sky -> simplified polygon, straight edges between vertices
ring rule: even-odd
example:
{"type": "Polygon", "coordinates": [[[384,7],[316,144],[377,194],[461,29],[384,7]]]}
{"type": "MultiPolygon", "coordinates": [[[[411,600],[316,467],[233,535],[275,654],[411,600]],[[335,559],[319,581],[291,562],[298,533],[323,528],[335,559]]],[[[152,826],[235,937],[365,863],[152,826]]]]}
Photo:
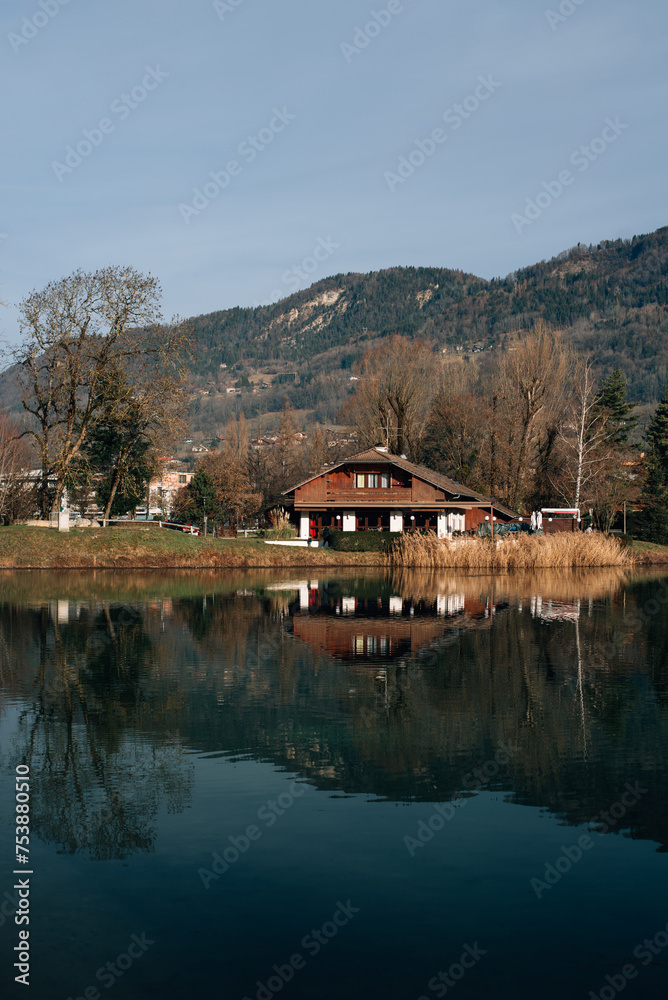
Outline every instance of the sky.
{"type": "Polygon", "coordinates": [[[487,278],[504,275],[575,245],[650,232],[668,223],[665,194],[668,5],[662,0],[475,0],[113,0],[3,0],[0,8],[2,154],[0,232],[0,334],[12,343],[19,336],[18,304],[25,295],[80,268],[89,271],[112,264],[133,266],[160,279],[165,318],[268,303],[333,274],[411,265],[456,268],[487,278]]]}

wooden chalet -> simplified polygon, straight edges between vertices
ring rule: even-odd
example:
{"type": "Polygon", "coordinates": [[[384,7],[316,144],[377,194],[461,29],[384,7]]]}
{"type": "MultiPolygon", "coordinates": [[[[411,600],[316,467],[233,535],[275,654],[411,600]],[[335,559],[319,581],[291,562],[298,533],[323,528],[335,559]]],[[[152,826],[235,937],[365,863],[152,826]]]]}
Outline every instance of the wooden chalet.
{"type": "Polygon", "coordinates": [[[492,517],[501,523],[517,519],[512,511],[441,474],[410,462],[404,457],[391,454],[385,449],[377,447],[359,453],[294,486],[284,494],[286,505],[290,508],[301,539],[321,539],[326,528],[338,528],[344,531],[387,531],[430,530],[445,538],[457,533],[474,533],[479,525],[492,517]]]}

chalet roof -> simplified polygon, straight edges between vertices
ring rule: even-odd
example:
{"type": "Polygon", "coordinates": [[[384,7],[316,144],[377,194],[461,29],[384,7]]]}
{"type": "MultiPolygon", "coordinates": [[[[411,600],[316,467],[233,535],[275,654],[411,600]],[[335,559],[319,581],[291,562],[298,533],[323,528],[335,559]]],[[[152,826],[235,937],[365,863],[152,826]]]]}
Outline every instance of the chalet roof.
{"type": "MultiPolygon", "coordinates": [[[[287,490],[283,495],[289,494],[307,483],[311,482],[345,465],[371,463],[375,464],[382,463],[395,466],[424,481],[443,489],[448,493],[468,502],[475,501],[488,506],[492,503],[490,499],[453,480],[448,477],[423,466],[419,466],[400,456],[393,455],[387,451],[376,448],[371,448],[346,458],[299,483],[287,490]]],[[[506,515],[512,517],[516,516],[514,512],[495,501],[493,506],[506,515]]]]}

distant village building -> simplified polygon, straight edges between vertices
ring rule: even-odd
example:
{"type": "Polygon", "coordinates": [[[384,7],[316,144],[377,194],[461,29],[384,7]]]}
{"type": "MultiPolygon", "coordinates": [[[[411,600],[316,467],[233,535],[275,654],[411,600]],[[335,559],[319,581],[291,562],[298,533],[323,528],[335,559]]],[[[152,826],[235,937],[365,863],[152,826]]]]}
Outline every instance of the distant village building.
{"type": "Polygon", "coordinates": [[[509,509],[436,472],[410,462],[403,456],[392,455],[385,449],[377,447],[357,454],[292,487],[284,495],[302,539],[322,538],[326,528],[338,528],[346,532],[372,530],[399,532],[415,530],[433,531],[441,538],[452,537],[453,533],[475,532],[480,524],[493,517],[500,522],[516,521],[516,515],[509,509]]]}
{"type": "Polygon", "coordinates": [[[149,493],[161,497],[161,507],[166,516],[170,513],[174,505],[174,501],[177,493],[188,485],[194,476],[194,472],[189,472],[182,468],[171,469],[163,468],[160,474],[151,480],[149,486],[149,493]]]}

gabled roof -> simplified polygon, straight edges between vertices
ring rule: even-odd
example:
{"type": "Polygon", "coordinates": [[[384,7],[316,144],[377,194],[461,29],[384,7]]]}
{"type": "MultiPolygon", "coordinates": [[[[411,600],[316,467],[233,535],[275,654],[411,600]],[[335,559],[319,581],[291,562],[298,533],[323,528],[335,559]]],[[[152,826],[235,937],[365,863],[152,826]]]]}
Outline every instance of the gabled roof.
{"type": "Polygon", "coordinates": [[[392,457],[386,452],[381,452],[374,448],[365,451],[349,457],[333,465],[328,467],[300,482],[283,492],[284,496],[293,492],[297,489],[306,484],[320,478],[345,465],[355,462],[371,462],[388,461],[392,457]]]}
{"type": "MultiPolygon", "coordinates": [[[[424,481],[444,490],[448,493],[467,502],[475,501],[488,506],[492,503],[490,499],[453,480],[446,476],[425,467],[417,465],[400,456],[393,455],[387,451],[376,448],[370,448],[347,458],[325,469],[288,489],[283,495],[287,495],[304,485],[347,465],[371,463],[376,464],[383,462],[395,466],[424,481]]],[[[516,517],[515,513],[494,500],[493,506],[507,516],[516,517]]]]}

